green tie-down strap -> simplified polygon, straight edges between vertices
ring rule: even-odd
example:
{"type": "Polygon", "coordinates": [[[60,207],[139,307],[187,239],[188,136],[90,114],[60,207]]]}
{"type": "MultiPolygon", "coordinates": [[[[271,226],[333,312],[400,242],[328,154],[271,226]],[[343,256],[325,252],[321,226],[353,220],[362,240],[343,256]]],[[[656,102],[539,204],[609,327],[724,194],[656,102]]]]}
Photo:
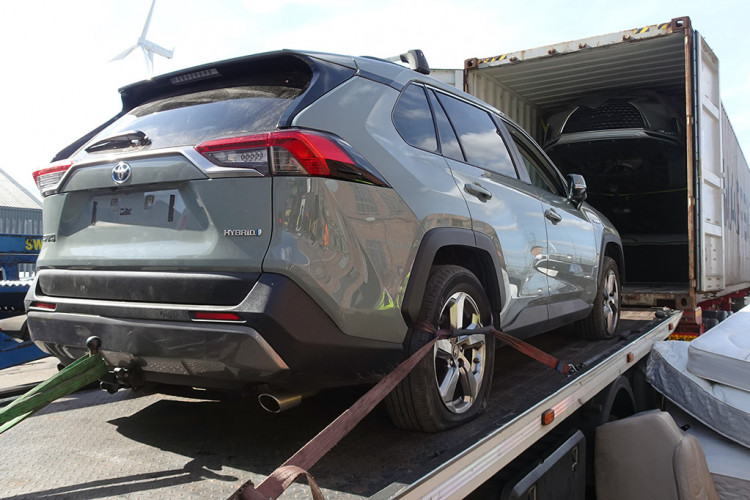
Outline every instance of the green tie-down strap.
{"type": "Polygon", "coordinates": [[[35,387],[6,407],[0,410],[0,434],[9,429],[30,415],[52,402],[94,382],[104,376],[107,372],[106,364],[99,354],[87,354],[69,365],[50,378],[35,387]]]}

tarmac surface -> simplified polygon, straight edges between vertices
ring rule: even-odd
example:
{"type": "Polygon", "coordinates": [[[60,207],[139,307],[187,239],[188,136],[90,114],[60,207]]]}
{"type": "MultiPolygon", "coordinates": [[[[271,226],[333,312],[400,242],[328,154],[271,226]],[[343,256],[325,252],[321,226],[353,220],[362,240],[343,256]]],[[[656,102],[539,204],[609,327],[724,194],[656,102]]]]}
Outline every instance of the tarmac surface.
{"type": "Polygon", "coordinates": [[[35,361],[31,361],[22,365],[10,367],[0,370],[0,392],[7,389],[21,385],[28,384],[36,384],[43,381],[57,373],[57,366],[59,362],[56,358],[51,357],[47,357],[35,361]]]}

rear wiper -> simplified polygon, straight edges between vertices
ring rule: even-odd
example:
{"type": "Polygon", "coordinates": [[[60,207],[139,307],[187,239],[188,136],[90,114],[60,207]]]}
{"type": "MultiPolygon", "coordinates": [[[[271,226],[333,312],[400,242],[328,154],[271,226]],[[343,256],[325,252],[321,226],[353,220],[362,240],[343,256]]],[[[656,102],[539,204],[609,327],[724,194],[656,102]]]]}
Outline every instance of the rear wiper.
{"type": "Polygon", "coordinates": [[[146,146],[152,143],[143,131],[131,130],[129,131],[125,131],[98,141],[84,150],[88,153],[91,153],[101,151],[115,149],[120,149],[139,146],[146,146]]]}

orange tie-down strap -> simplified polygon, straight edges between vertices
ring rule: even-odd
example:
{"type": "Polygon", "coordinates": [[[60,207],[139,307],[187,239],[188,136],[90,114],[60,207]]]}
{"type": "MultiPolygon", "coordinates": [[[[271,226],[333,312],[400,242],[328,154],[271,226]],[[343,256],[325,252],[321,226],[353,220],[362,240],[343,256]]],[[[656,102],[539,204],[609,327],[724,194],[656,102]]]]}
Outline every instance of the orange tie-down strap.
{"type": "Polygon", "coordinates": [[[325,500],[313,477],[307,471],[356,426],[378,404],[398,385],[432,348],[437,340],[466,335],[483,334],[492,334],[510,346],[565,375],[576,371],[574,367],[516,338],[490,327],[461,330],[439,330],[427,324],[419,323],[414,328],[436,335],[434,339],[426,344],[398,366],[365,394],[263,481],[257,488],[249,480],[230,496],[228,500],[258,500],[277,499],[300,475],[306,475],[314,500],[325,500]]]}

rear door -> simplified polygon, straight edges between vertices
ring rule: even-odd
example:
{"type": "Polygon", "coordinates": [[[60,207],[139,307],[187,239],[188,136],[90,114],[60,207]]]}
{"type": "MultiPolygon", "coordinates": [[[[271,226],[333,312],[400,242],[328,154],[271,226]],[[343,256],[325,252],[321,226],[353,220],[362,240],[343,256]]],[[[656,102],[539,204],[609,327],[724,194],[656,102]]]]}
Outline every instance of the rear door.
{"type": "Polygon", "coordinates": [[[694,56],[693,63],[696,67],[693,73],[695,89],[694,100],[696,121],[695,162],[698,174],[696,178],[698,198],[696,221],[698,232],[699,257],[698,261],[699,291],[723,290],[725,286],[724,259],[724,215],[721,122],[721,106],[719,90],[719,73],[718,60],[698,32],[694,32],[694,56]]]}
{"type": "Polygon", "coordinates": [[[548,253],[547,234],[540,201],[529,185],[520,180],[509,152],[505,138],[489,113],[470,103],[429,88],[428,93],[438,129],[442,151],[448,162],[457,185],[468,205],[474,230],[488,235],[493,241],[505,268],[503,275],[506,292],[506,303],[502,304],[502,327],[507,330],[516,330],[544,323],[547,319],[547,301],[549,294],[548,276],[538,267],[539,257],[548,253]]]}

